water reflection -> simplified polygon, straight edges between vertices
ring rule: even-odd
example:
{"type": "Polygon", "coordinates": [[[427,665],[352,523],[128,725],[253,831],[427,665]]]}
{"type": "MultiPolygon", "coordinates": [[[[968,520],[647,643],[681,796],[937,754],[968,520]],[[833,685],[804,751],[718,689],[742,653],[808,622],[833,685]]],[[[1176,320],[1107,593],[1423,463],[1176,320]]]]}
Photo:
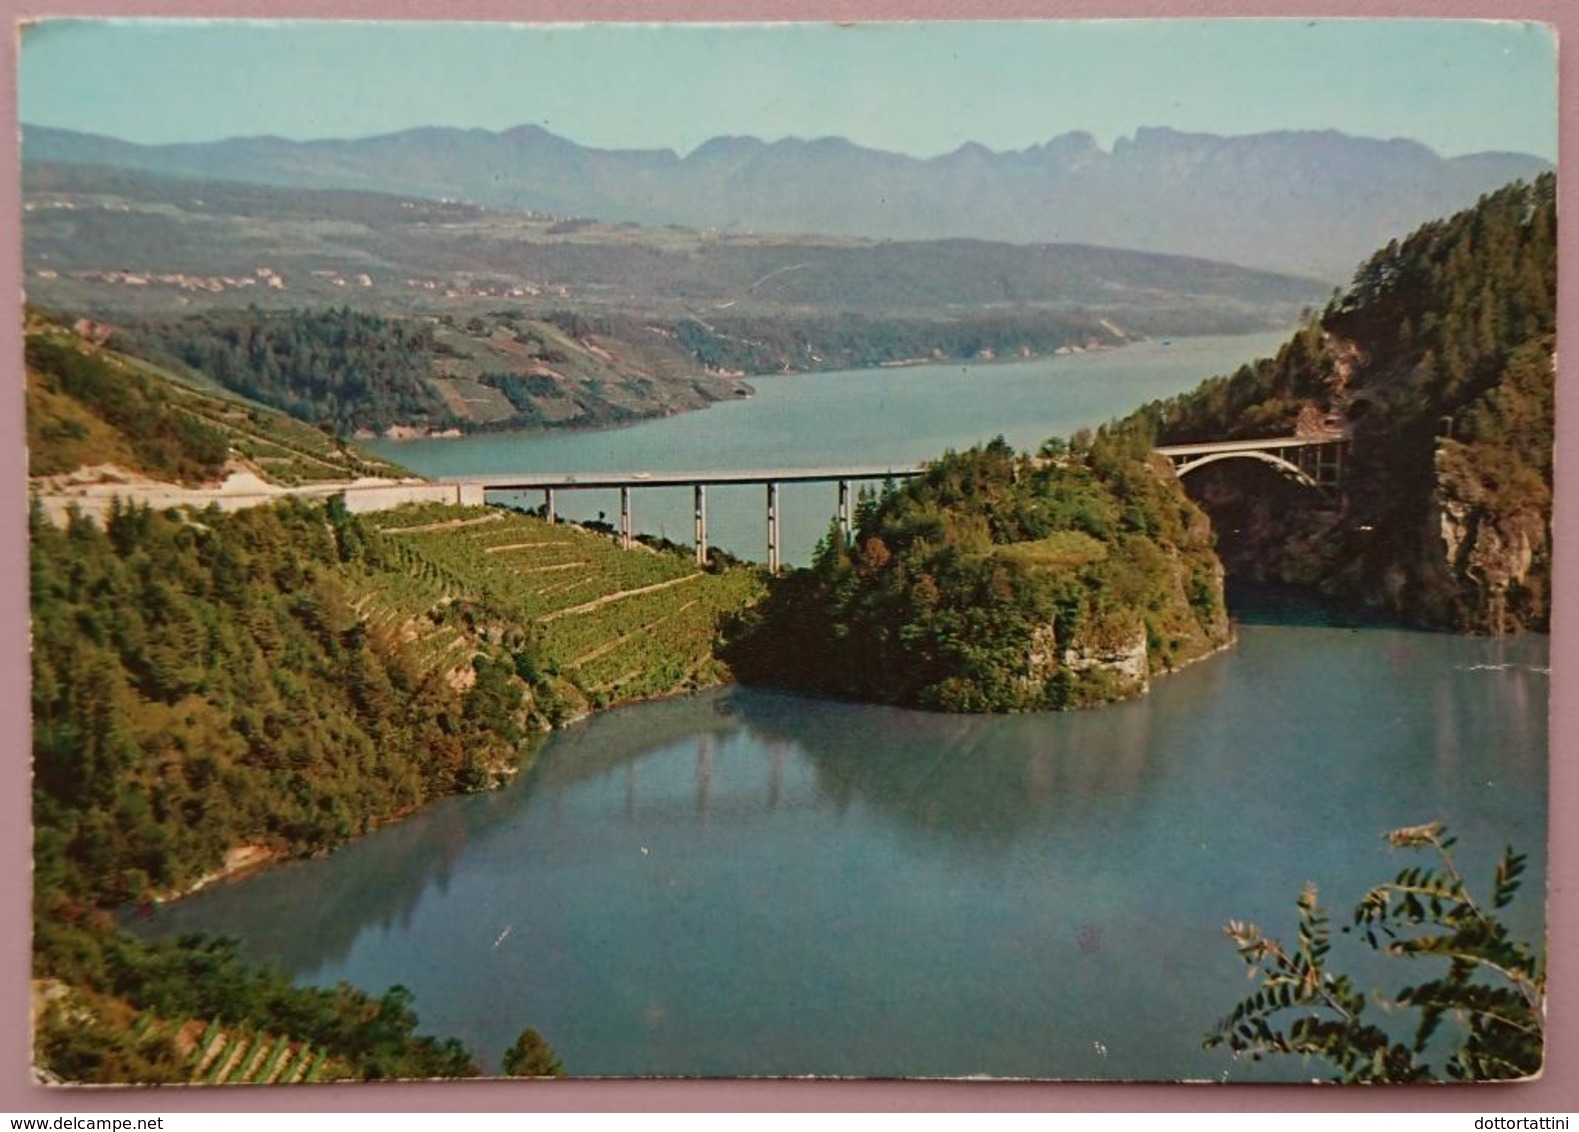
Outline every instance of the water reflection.
{"type": "MultiPolygon", "coordinates": [[[[1457,859],[1481,887],[1505,841],[1529,852],[1532,878],[1544,872],[1546,641],[1496,642],[1384,630],[1247,627],[1237,648],[1158,681],[1149,698],[1096,711],[1011,717],[939,716],[735,688],[604,714],[552,738],[522,781],[496,794],[450,800],[323,860],[281,868],[162,910],[145,931],[225,931],[306,981],[412,986],[424,1025],[497,1052],[530,1020],[579,1073],[973,1073],[1122,1077],[1218,1075],[1224,1062],[1199,1051],[1200,1033],[1244,991],[1242,972],[1219,929],[1232,916],[1287,933],[1298,888],[1313,878],[1336,909],[1403,865],[1379,836],[1389,827],[1441,817],[1461,836],[1457,859]]],[[[1541,934],[1539,882],[1509,914],[1516,935],[1541,934]]]]}
{"type": "Polygon", "coordinates": [[[1029,826],[1042,822],[1073,823],[1113,820],[1143,802],[1160,776],[1150,703],[1139,701],[1094,712],[997,717],[943,715],[820,701],[762,692],[743,692],[734,697],[742,719],[779,760],[787,749],[808,760],[815,772],[816,790],[841,813],[858,803],[925,842],[947,833],[942,843],[956,849],[976,843],[989,850],[1012,842],[1029,826]]]}
{"type": "Polygon", "coordinates": [[[394,933],[410,929],[414,910],[428,892],[446,893],[470,843],[510,814],[498,803],[504,796],[449,800],[419,817],[376,832],[326,858],[278,865],[232,883],[219,885],[125,923],[128,929],[147,938],[199,931],[239,938],[244,956],[275,965],[294,978],[308,977],[324,966],[344,962],[358,937],[370,929],[394,933]]]}
{"type": "Polygon", "coordinates": [[[726,690],[716,690],[696,695],[653,702],[631,709],[601,714],[553,736],[529,776],[533,789],[552,790],[595,779],[673,745],[686,743],[703,735],[725,735],[740,728],[726,690]],[[639,727],[629,724],[632,710],[640,713],[639,727]]]}
{"type": "MultiPolygon", "coordinates": [[[[442,801],[415,818],[370,835],[327,859],[284,864],[238,882],[205,891],[127,926],[152,937],[199,929],[237,936],[250,957],[266,959],[299,979],[346,961],[360,935],[409,931],[415,909],[430,895],[445,896],[467,857],[488,857],[495,842],[519,837],[524,822],[540,825],[550,844],[538,853],[537,864],[560,860],[567,837],[585,830],[590,817],[571,797],[586,783],[618,781],[618,807],[590,818],[640,829],[678,821],[745,829],[769,814],[827,805],[842,815],[855,806],[902,831],[914,845],[992,853],[1039,823],[1079,824],[1123,819],[1149,796],[1161,776],[1151,703],[1144,700],[1096,712],[1008,717],[953,716],[817,700],[749,689],[725,689],[599,716],[552,738],[521,782],[491,794],[442,801]]],[[[1215,680],[1208,664],[1174,679],[1194,678],[1205,691],[1215,680]]]]}

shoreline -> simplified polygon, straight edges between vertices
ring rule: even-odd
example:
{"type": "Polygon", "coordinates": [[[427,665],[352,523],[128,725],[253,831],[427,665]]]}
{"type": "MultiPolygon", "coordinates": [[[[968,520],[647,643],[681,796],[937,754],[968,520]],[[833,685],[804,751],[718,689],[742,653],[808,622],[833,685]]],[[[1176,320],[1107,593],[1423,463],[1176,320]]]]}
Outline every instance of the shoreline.
{"type": "MultiPolygon", "coordinates": [[[[520,758],[510,766],[497,769],[488,790],[504,788],[532,765],[543,745],[556,733],[569,731],[595,717],[622,708],[667,701],[733,687],[838,703],[878,706],[933,715],[1012,715],[1063,714],[1066,710],[1085,711],[1113,707],[1139,700],[1150,693],[1153,682],[1229,651],[1239,644],[1241,624],[1229,610],[1229,637],[1216,646],[1180,663],[1147,674],[1145,682],[1132,694],[1074,709],[1041,709],[1019,712],[959,713],[840,696],[835,693],[777,684],[752,684],[739,681],[725,668],[725,677],[643,696],[617,700],[598,707],[588,702],[584,709],[557,726],[533,733],[536,738],[523,743],[520,758]]],[[[182,900],[214,885],[232,883],[276,865],[330,855],[374,831],[418,815],[433,803],[467,792],[455,791],[435,795],[412,809],[372,822],[361,832],[327,849],[299,854],[254,841],[227,849],[222,864],[182,889],[155,894],[146,899],[152,904],[163,905],[182,900]]],[[[273,488],[260,503],[292,494],[292,489],[273,488]]],[[[607,536],[609,532],[574,524],[584,530],[607,536]]],[[[101,469],[82,469],[75,475],[97,474],[101,469]]],[[[760,563],[746,562],[744,568],[761,567],[760,563]]],[[[312,485],[322,493],[328,485],[312,485]]]]}
{"type": "MultiPolygon", "coordinates": [[[[1224,333],[1206,333],[1163,337],[1136,335],[1118,343],[1079,348],[1063,347],[1025,357],[1017,354],[948,359],[922,358],[883,362],[851,368],[821,367],[740,375],[743,383],[766,382],[775,378],[850,373],[892,374],[898,371],[955,370],[962,368],[1003,368],[1100,357],[1147,345],[1183,352],[1189,343],[1204,340],[1269,335],[1286,336],[1290,328],[1270,326],[1224,333]]],[[[388,447],[381,452],[397,452],[402,445],[432,441],[465,441],[488,437],[548,438],[559,435],[613,432],[683,415],[706,412],[717,407],[751,400],[757,392],[754,388],[749,395],[718,398],[693,408],[676,409],[671,407],[640,416],[615,420],[575,420],[550,424],[507,424],[477,427],[454,434],[452,430],[433,430],[420,434],[394,437],[378,435],[357,442],[388,447]]]]}
{"type": "MultiPolygon", "coordinates": [[[[226,850],[224,864],[182,889],[155,894],[138,904],[159,907],[174,904],[213,886],[235,883],[278,866],[330,856],[377,831],[418,816],[435,804],[470,793],[484,793],[509,787],[534,764],[544,746],[556,735],[572,732],[600,716],[623,709],[667,702],[734,688],[753,692],[836,704],[855,705],[941,717],[999,717],[1056,716],[1114,708],[1147,698],[1154,682],[1230,652],[1240,645],[1241,628],[1279,624],[1291,628],[1333,628],[1329,626],[1310,626],[1300,622],[1242,622],[1234,620],[1230,611],[1230,637],[1226,641],[1184,662],[1151,674],[1138,692],[1113,700],[1070,709],[1039,709],[1035,711],[970,713],[948,712],[907,705],[841,697],[833,693],[773,684],[752,684],[729,678],[588,708],[558,726],[534,733],[535,741],[528,742],[519,762],[496,773],[494,783],[482,791],[457,791],[435,795],[414,808],[372,823],[363,831],[330,848],[311,853],[294,854],[254,842],[226,850]]],[[[1430,633],[1434,630],[1408,626],[1373,626],[1430,633]]],[[[1453,636],[1475,637],[1479,634],[1449,633],[1453,636]]]]}
{"type": "MultiPolygon", "coordinates": [[[[777,684],[752,684],[739,681],[731,674],[724,678],[644,696],[618,700],[598,707],[588,702],[584,709],[557,726],[535,733],[537,741],[528,743],[521,759],[509,769],[498,772],[489,790],[501,789],[512,782],[535,761],[542,746],[556,734],[568,732],[600,715],[619,709],[664,702],[732,687],[833,703],[868,705],[937,716],[966,715],[1060,715],[1070,711],[1096,711],[1141,700],[1150,694],[1154,682],[1232,650],[1240,644],[1240,630],[1244,623],[1235,619],[1229,609],[1229,637],[1216,646],[1180,663],[1149,673],[1137,692],[1112,700],[1071,709],[1042,709],[1020,712],[963,713],[941,711],[910,705],[842,697],[834,693],[777,684]]],[[[414,809],[371,824],[365,831],[319,853],[293,854],[255,843],[227,849],[225,864],[181,890],[152,897],[154,903],[161,905],[181,900],[215,884],[232,883],[276,865],[330,855],[374,831],[418,815],[434,803],[465,793],[460,791],[435,795],[414,809]]],[[[593,533],[608,534],[578,524],[593,533]]],[[[746,568],[762,565],[748,562],[746,568]]]]}
{"type": "Polygon", "coordinates": [[[534,765],[543,747],[557,734],[568,732],[603,714],[624,708],[669,701],[740,685],[733,678],[614,702],[601,707],[590,707],[555,727],[533,732],[522,742],[518,759],[507,767],[495,769],[492,784],[480,790],[459,790],[436,794],[411,809],[369,823],[363,831],[325,849],[306,853],[294,853],[254,841],[225,850],[224,863],[183,888],[156,893],[123,908],[162,907],[180,902],[210,887],[238,882],[278,866],[330,856],[373,833],[418,816],[438,802],[474,794],[490,793],[510,786],[534,765]]]}
{"type": "MultiPolygon", "coordinates": [[[[1228,652],[1240,643],[1236,629],[1227,641],[1184,662],[1150,675],[1139,692],[1119,699],[1072,709],[1042,709],[1037,711],[972,713],[946,712],[914,706],[840,697],[834,694],[771,684],[748,684],[732,678],[591,707],[549,730],[535,733],[539,738],[509,771],[497,774],[493,785],[478,793],[502,789],[516,781],[535,761],[544,745],[558,734],[570,732],[598,717],[622,709],[666,702],[731,688],[833,703],[859,705],[938,716],[999,716],[1064,715],[1071,711],[1098,711],[1143,699],[1150,694],[1152,682],[1228,652]]],[[[377,831],[420,815],[433,804],[469,793],[460,791],[436,795],[414,809],[372,824],[361,833],[319,853],[293,854],[253,842],[226,850],[225,863],[183,889],[154,895],[146,902],[156,906],[174,904],[215,885],[234,883],[278,865],[329,856],[377,831]]]]}
{"type": "MultiPolygon", "coordinates": [[[[823,367],[738,374],[749,392],[731,397],[720,397],[691,408],[668,408],[629,418],[603,421],[574,419],[548,424],[502,424],[469,429],[451,428],[422,430],[411,426],[393,426],[381,434],[352,436],[356,442],[400,445],[412,442],[460,440],[489,436],[547,437],[565,433],[611,432],[685,414],[705,412],[717,406],[750,400],[757,392],[749,383],[777,378],[828,374],[981,367],[1006,367],[1117,352],[1130,347],[1164,340],[1145,336],[1134,336],[1113,344],[1067,346],[1031,355],[1011,354],[964,358],[919,358],[884,361],[859,367],[823,367]]],[[[1184,341],[1192,337],[1216,337],[1212,335],[1176,336],[1168,341],[1184,341]]]]}

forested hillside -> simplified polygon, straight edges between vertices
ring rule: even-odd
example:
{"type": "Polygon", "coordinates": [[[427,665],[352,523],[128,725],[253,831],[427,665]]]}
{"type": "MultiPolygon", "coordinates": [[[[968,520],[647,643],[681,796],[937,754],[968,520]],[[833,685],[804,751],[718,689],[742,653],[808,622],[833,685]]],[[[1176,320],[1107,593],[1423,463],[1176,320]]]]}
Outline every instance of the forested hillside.
{"type": "Polygon", "coordinates": [[[443,670],[418,670],[398,634],[368,629],[353,594],[372,585],[366,574],[400,574],[404,564],[378,551],[357,520],[340,512],[287,504],[189,519],[139,508],[114,512],[104,530],[84,519],[61,531],[36,514],[31,524],[35,762],[40,840],[35,872],[41,886],[77,900],[114,904],[181,889],[219,867],[227,849],[257,843],[282,854],[318,851],[414,808],[435,795],[483,786],[512,769],[533,705],[526,688],[513,678],[516,655],[530,649],[525,633],[499,631],[500,645],[479,651],[478,680],[462,692],[443,670]]]}
{"type": "Polygon", "coordinates": [[[238,313],[225,318],[189,318],[177,323],[123,329],[120,344],[169,358],[243,396],[310,423],[325,423],[347,436],[359,427],[379,431],[394,423],[432,425],[448,423],[444,401],[428,380],[435,339],[431,326],[418,320],[385,319],[341,308],[293,311],[288,316],[238,313]]]}
{"type": "MultiPolygon", "coordinates": [[[[728,675],[712,654],[717,620],[755,599],[761,582],[746,568],[699,572],[685,555],[619,548],[610,536],[492,509],[412,508],[361,519],[331,497],[326,504],[291,499],[230,513],[113,505],[102,521],[79,515],[52,523],[37,504],[30,515],[36,1035],[38,1065],[59,1080],[265,1082],[474,1074],[480,1056],[454,1042],[417,1037],[408,994],[294,990],[283,976],[246,967],[229,944],[187,939],[147,946],[114,931],[111,911],[180,893],[234,869],[283,857],[321,853],[444,794],[488,788],[512,776],[535,749],[534,736],[598,707],[715,682],[728,675]]],[[[27,337],[30,461],[36,476],[77,475],[90,460],[166,479],[202,485],[239,459],[298,481],[374,468],[353,450],[266,410],[180,382],[35,317],[27,337]]]]}
{"type": "Polygon", "coordinates": [[[1208,521],[1154,461],[1140,430],[1109,429],[1068,444],[1052,440],[1037,458],[1015,454],[1003,441],[936,461],[925,475],[886,490],[862,505],[852,547],[832,528],[809,569],[797,571],[739,623],[728,656],[740,677],[869,700],[951,711],[1017,711],[1092,705],[1143,692],[1152,677],[1227,644],[1229,631],[1208,521]]]}
{"type": "MultiPolygon", "coordinates": [[[[288,504],[225,516],[117,510],[103,529],[85,519],[59,530],[36,512],[30,525],[32,569],[36,974],[169,1017],[158,986],[138,972],[152,957],[107,936],[95,910],[177,891],[222,868],[229,853],[250,848],[260,857],[322,851],[443,793],[483,787],[514,770],[534,711],[533,693],[516,676],[515,656],[529,648],[529,637],[495,614],[497,644],[475,636],[469,686],[444,670],[418,668],[399,635],[367,629],[351,596],[359,578],[400,571],[344,512],[288,504]]],[[[125,1061],[116,1007],[97,1013],[104,1057],[95,1059],[61,1033],[51,1038],[75,1053],[52,1054],[55,1069],[102,1080],[125,1061]]],[[[237,1025],[250,1017],[246,1004],[210,987],[221,999],[203,1006],[237,1025]]],[[[342,1043],[332,1046],[348,1076],[371,1070],[342,1043]]],[[[401,1072],[441,1071],[440,1061],[400,1060],[401,1072]]],[[[209,964],[197,953],[170,952],[166,964],[209,964]]],[[[446,1072],[471,1064],[462,1051],[445,1059],[446,1072]]],[[[181,1060],[169,1051],[156,1061],[175,1073],[181,1060]]],[[[264,1009],[264,1022],[291,1029],[264,1009]]]]}
{"type": "Polygon", "coordinates": [[[1337,503],[1230,464],[1199,473],[1191,488],[1217,518],[1230,568],[1276,580],[1313,585],[1350,601],[1418,623],[1450,629],[1495,632],[1545,628],[1549,621],[1557,247],[1555,179],[1549,176],[1486,196],[1475,208],[1425,226],[1378,252],[1359,270],[1352,286],[1272,358],[1208,382],[1191,394],[1148,407],[1139,414],[1165,443],[1224,437],[1284,435],[1322,420],[1352,430],[1351,473],[1337,503]]]}
{"type": "Polygon", "coordinates": [[[376,526],[341,509],[289,502],[227,514],[115,509],[103,527],[84,519],[57,528],[35,511],[32,522],[36,974],[72,1003],[43,1036],[45,1063],[63,1075],[93,1080],[189,1079],[199,1058],[194,1023],[218,1016],[222,1028],[271,1027],[270,1039],[329,1051],[322,1074],[424,1076],[471,1071],[473,1056],[456,1046],[409,1039],[415,1019],[398,995],[378,1003],[350,990],[323,999],[241,966],[230,952],[203,943],[151,949],[111,935],[104,910],[181,891],[237,862],[322,852],[444,794],[486,788],[513,774],[541,731],[603,705],[715,682],[725,674],[711,656],[717,619],[753,600],[759,584],[748,570],[699,573],[679,555],[619,550],[609,537],[479,509],[430,508],[390,514],[376,526]],[[139,1011],[160,1023],[147,1043],[126,1029],[139,1011]],[[73,1009],[97,1020],[91,1027],[65,1024],[73,1009]]]}
{"type": "MultiPolygon", "coordinates": [[[[871,317],[855,313],[688,317],[670,321],[620,313],[555,310],[533,319],[519,312],[495,311],[463,318],[384,317],[338,308],[283,311],[212,311],[175,320],[133,321],[116,327],[116,346],[209,381],[342,436],[400,431],[605,425],[695,408],[750,393],[741,375],[1039,355],[1123,345],[1128,334],[1085,314],[1057,311],[1012,312],[972,317],[871,317]]],[[[1142,325],[1166,325],[1166,313],[1157,312],[1142,325]]]]}
{"type": "Polygon", "coordinates": [[[272,1028],[271,1040],[315,1043],[340,1076],[426,1076],[471,1070],[472,1055],[452,1045],[407,1041],[414,1017],[398,997],[377,1004],[350,990],[323,1000],[240,966],[229,951],[207,944],[142,946],[111,936],[105,910],[181,891],[235,863],[322,852],[444,794],[487,788],[515,773],[540,732],[601,706],[714,683],[727,674],[712,656],[717,621],[754,600],[761,584],[748,569],[698,572],[680,555],[621,549],[607,536],[484,509],[412,508],[369,521],[328,506],[289,502],[227,514],[115,509],[103,527],[84,518],[59,529],[35,510],[32,525],[36,972],[98,1021],[85,1029],[53,1015],[44,1060],[62,1075],[94,1080],[188,1079],[198,1058],[193,1019],[272,1028]],[[139,1010],[158,1020],[156,1049],[125,1029],[139,1010]],[[333,1015],[318,1029],[292,1027],[300,1012],[333,1015]],[[365,1031],[376,1015],[382,1038],[365,1031]]]}

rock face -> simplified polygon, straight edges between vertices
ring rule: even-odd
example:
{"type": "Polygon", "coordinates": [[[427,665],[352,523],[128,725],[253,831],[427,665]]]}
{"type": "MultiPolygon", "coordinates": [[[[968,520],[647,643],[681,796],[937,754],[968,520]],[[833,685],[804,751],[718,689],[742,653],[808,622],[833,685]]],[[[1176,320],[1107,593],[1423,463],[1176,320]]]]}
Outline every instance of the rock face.
{"type": "Polygon", "coordinates": [[[1232,577],[1311,589],[1385,618],[1436,628],[1493,634],[1545,629],[1549,622],[1550,510],[1543,496],[1511,504],[1498,490],[1474,452],[1453,441],[1441,440],[1430,457],[1431,477],[1410,495],[1373,492],[1360,487],[1328,497],[1280,480],[1248,462],[1230,462],[1195,474],[1189,489],[1218,525],[1218,550],[1232,577]]]}
{"type": "Polygon", "coordinates": [[[1422,567],[1422,599],[1433,621],[1465,624],[1494,633],[1542,627],[1547,623],[1546,586],[1550,568],[1550,513],[1534,505],[1502,507],[1478,466],[1469,457],[1463,446],[1447,440],[1438,447],[1434,460],[1435,487],[1430,497],[1422,567]]]}
{"type": "Polygon", "coordinates": [[[1100,642],[1076,640],[1063,650],[1061,661],[1066,669],[1078,676],[1099,672],[1114,683],[1119,694],[1125,696],[1143,693],[1150,688],[1150,660],[1145,627],[1136,617],[1130,632],[1117,640],[1100,642]]]}

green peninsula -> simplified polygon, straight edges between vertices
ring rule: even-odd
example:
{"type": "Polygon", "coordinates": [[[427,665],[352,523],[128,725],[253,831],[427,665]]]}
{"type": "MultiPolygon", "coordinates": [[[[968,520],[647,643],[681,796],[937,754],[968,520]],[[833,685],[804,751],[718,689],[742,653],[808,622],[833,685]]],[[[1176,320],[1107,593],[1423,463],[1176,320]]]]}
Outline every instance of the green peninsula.
{"type": "Polygon", "coordinates": [[[944,711],[993,712],[1072,708],[1118,700],[1144,691],[1152,678],[1227,645],[1230,632],[1209,522],[1151,450],[1145,429],[1112,427],[1045,444],[1037,456],[1017,454],[1003,440],[939,459],[923,475],[862,501],[849,541],[836,525],[821,543],[813,565],[780,580],[765,601],[735,621],[725,656],[740,679],[833,695],[944,711]]]}

